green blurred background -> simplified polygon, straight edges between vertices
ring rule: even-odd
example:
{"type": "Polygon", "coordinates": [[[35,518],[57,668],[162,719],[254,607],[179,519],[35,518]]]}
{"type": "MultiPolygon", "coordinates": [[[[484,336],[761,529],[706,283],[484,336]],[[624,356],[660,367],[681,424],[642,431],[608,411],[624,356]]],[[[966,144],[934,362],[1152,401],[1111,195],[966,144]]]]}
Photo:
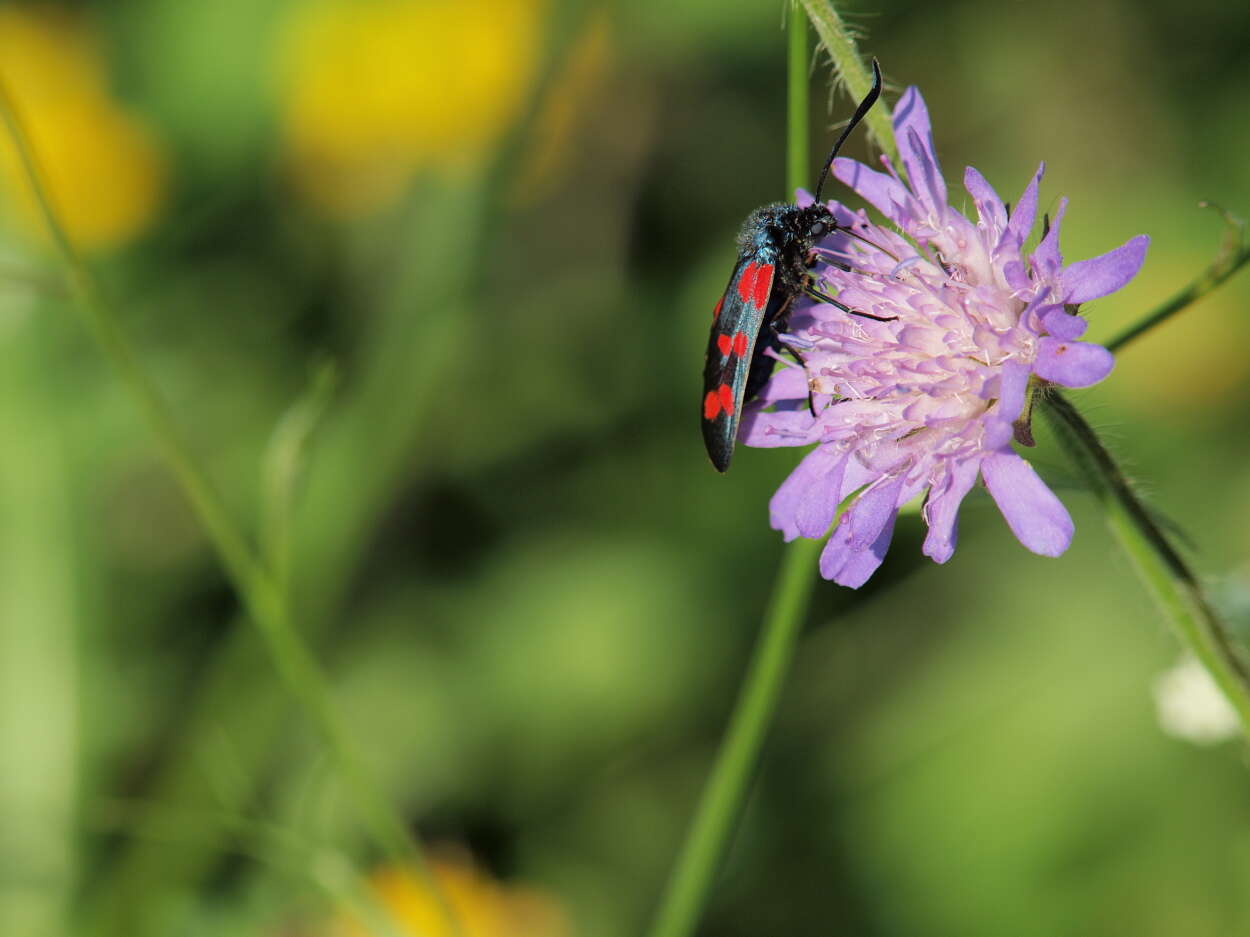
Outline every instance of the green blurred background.
{"type": "MultiPolygon", "coordinates": [[[[707,318],[733,261],[735,229],[750,208],[784,196],[784,8],[780,2],[543,3],[538,0],[101,1],[68,5],[0,3],[0,67],[23,109],[61,210],[235,518],[267,543],[272,465],[300,414],[326,403],[303,458],[290,558],[299,623],[333,678],[337,704],[392,800],[429,848],[472,937],[613,937],[640,933],[672,862],[733,698],[781,550],[766,504],[798,454],[744,449],[721,478],[704,457],[696,419],[707,318]]],[[[960,551],[945,568],[920,557],[921,521],[905,517],[886,565],[858,594],[822,582],[752,801],[700,933],[729,936],[1250,935],[1250,776],[1237,742],[1200,748],[1159,730],[1150,688],[1178,650],[1057,452],[1044,439],[1035,459],[1077,518],[1076,543],[1056,562],[1023,551],[985,496],[966,503],[960,551]]],[[[138,414],[57,286],[5,139],[0,154],[5,220],[0,261],[0,935],[365,935],[344,905],[359,875],[419,934],[431,899],[373,852],[311,724],[291,703],[138,414]]],[[[883,1],[848,11],[894,88],[923,88],[949,183],[972,162],[1011,200],[1045,158],[1044,207],[1069,195],[1064,253],[1079,260],[1145,231],[1154,239],[1144,272],[1125,290],[1088,308],[1093,339],[1108,337],[1190,280],[1218,251],[1222,223],[1200,198],[1250,213],[1250,6],[1203,0],[1173,4],[883,1]]],[[[1157,506],[1187,532],[1197,566],[1235,597],[1250,579],[1248,279],[1240,279],[1126,350],[1110,380],[1077,398],[1157,506]]],[[[813,170],[848,102],[826,109],[827,68],[813,72],[813,170]]]]}

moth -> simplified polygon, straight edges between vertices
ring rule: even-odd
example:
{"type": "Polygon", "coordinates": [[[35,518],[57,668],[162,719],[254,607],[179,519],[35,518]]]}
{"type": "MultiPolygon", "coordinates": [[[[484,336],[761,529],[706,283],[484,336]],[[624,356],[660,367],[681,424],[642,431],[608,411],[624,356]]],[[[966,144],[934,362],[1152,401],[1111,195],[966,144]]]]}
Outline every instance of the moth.
{"type": "Polygon", "coordinates": [[[805,207],[779,202],[758,208],[747,217],[738,236],[739,255],[725,291],[715,307],[706,355],[702,408],[702,430],[707,451],[715,468],[722,473],[728,469],[735,445],[743,405],[753,399],[769,379],[775,363],[774,353],[783,349],[780,339],[794,299],[802,294],[837,307],[854,316],[889,321],[850,308],[819,290],[810,270],[816,261],[812,250],[815,243],[840,228],[819,195],[842,144],[876,102],[882,89],[880,67],[873,59],[873,84],[835,143],[818,177],[813,204],[805,207]]]}

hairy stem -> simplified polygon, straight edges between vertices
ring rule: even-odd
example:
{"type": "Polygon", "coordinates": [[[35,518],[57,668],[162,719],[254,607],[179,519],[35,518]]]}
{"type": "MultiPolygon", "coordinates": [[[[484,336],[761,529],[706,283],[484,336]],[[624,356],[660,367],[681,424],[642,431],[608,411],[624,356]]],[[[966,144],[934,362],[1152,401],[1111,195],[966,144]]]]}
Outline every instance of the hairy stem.
{"type": "MultiPolygon", "coordinates": [[[[813,25],[822,45],[832,60],[835,83],[843,85],[853,100],[860,101],[866,96],[873,84],[872,74],[858,51],[855,38],[829,0],[799,0],[813,25]]],[[[897,152],[888,105],[882,100],[865,116],[865,124],[874,143],[897,165],[897,152]]]]}
{"type": "Polygon", "coordinates": [[[1110,527],[1181,641],[1206,668],[1239,716],[1244,733],[1250,739],[1250,668],[1204,594],[1201,583],[1136,496],[1131,485],[1089,425],[1065,397],[1053,391],[1044,397],[1043,410],[1060,440],[1103,504],[1110,527]]]}
{"type": "Polygon", "coordinates": [[[1244,224],[1225,213],[1228,231],[1222,250],[1213,262],[1197,279],[1143,318],[1106,343],[1106,347],[1114,353],[1146,332],[1161,324],[1221,285],[1250,260],[1250,246],[1245,245],[1243,238],[1244,224]]]}

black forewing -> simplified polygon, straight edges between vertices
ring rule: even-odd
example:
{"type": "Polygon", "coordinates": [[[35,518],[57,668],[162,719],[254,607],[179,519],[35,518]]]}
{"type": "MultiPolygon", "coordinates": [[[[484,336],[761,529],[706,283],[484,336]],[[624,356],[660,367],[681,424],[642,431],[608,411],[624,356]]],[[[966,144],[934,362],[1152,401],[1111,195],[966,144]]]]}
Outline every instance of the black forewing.
{"type": "MultiPolygon", "coordinates": [[[[759,251],[740,255],[720,304],[710,332],[704,372],[702,427],[705,444],[711,460],[718,471],[726,472],[732,456],[743,404],[748,399],[747,388],[749,376],[757,392],[763,381],[757,376],[764,365],[755,354],[761,331],[784,304],[786,297],[775,289],[775,268],[772,263],[763,262],[759,251]]],[[[770,337],[765,335],[761,350],[771,342],[770,337]]]]}

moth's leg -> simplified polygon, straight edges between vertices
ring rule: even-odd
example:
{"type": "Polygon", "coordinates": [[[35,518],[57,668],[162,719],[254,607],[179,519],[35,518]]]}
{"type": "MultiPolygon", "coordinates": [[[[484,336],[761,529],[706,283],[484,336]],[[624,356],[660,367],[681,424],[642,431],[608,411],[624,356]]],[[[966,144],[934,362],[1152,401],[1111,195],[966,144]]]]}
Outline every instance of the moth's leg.
{"type": "Polygon", "coordinates": [[[850,315],[882,322],[895,321],[898,317],[882,317],[855,310],[834,298],[827,295],[810,284],[804,286],[804,293],[809,297],[834,306],[850,315]]]}
{"type": "MultiPolygon", "coordinates": [[[[770,324],[775,346],[793,358],[800,368],[805,368],[805,362],[796,349],[784,341],[775,321],[770,324]]],[[[813,417],[817,416],[814,403],[814,394],[809,382],[808,389],[808,398],[809,410],[813,417]]]]}
{"type": "MultiPolygon", "coordinates": [[[[817,416],[814,401],[814,393],[809,379],[808,386],[808,393],[807,397],[808,401],[809,411],[814,418],[817,416]]],[[[793,357],[800,367],[804,367],[805,363],[796,351],[788,346],[783,346],[785,350],[793,357]]]]}

